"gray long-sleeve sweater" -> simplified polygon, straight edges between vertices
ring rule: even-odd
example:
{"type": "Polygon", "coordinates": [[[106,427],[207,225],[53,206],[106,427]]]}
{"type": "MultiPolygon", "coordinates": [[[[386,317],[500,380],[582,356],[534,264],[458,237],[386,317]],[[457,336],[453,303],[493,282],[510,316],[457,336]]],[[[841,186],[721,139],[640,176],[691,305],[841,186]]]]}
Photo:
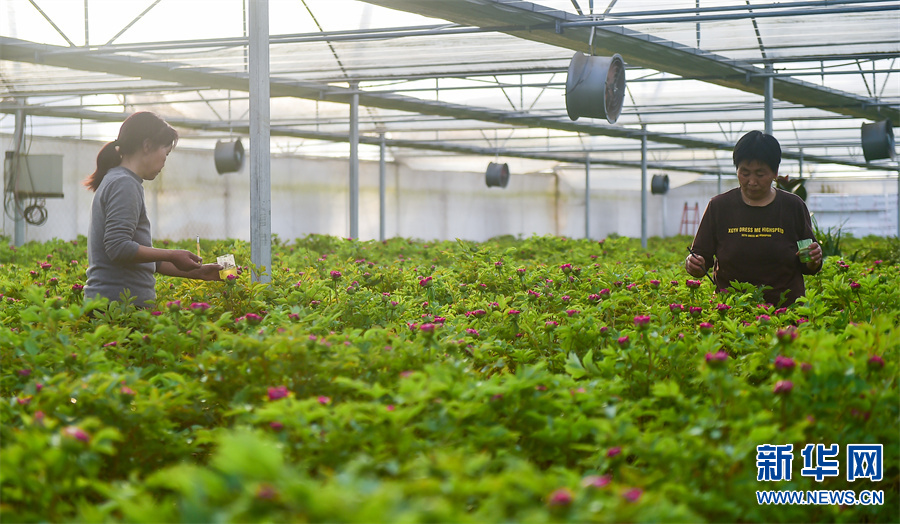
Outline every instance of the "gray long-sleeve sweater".
{"type": "Polygon", "coordinates": [[[140,245],[152,247],[150,223],[146,211],[142,179],[126,168],[116,167],[109,170],[101,182],[93,197],[88,239],[88,259],[87,280],[84,290],[84,298],[92,298],[98,295],[112,300],[119,300],[121,293],[127,288],[135,299],[134,304],[140,306],[154,305],[156,299],[155,280],[156,263],[134,263],[133,259],[140,245]]]}

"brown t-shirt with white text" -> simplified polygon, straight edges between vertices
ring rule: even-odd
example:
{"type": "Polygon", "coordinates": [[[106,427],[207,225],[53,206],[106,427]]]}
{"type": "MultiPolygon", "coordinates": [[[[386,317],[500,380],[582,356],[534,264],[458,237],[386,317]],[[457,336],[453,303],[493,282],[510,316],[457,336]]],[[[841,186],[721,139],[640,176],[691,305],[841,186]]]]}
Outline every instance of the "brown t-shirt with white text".
{"type": "Polygon", "coordinates": [[[777,305],[789,305],[805,293],[803,274],[813,274],[797,256],[797,241],[803,239],[815,239],[808,210],[802,199],[795,195],[778,189],[774,200],[766,206],[757,207],[748,205],[742,199],[739,187],[711,199],[698,228],[692,248],[695,253],[704,257],[709,268],[715,256],[714,277],[718,289],[725,289],[734,281],[750,283],[756,286],[769,286],[773,289],[764,291],[765,301],[777,305]],[[779,298],[786,290],[784,304],[779,298]]]}

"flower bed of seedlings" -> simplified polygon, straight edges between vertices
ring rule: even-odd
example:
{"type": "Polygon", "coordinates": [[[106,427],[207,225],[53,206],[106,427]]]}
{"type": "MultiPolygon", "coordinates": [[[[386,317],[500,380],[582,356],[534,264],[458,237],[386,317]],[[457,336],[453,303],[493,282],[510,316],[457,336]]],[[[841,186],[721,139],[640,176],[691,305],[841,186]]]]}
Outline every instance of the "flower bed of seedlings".
{"type": "MultiPolygon", "coordinates": [[[[787,309],[760,303],[760,291],[744,286],[716,294],[709,280],[691,280],[681,267],[688,238],[652,239],[646,252],[635,239],[611,238],[601,242],[550,237],[502,238],[483,243],[392,240],[382,243],[313,236],[286,244],[275,237],[270,285],[252,283],[249,270],[225,283],[158,278],[158,307],[143,310],[81,298],[86,260],[84,239],[0,248],[0,488],[0,517],[5,521],[249,522],[543,522],[547,521],[784,522],[895,522],[900,508],[900,411],[897,380],[900,351],[900,278],[897,264],[887,239],[851,240],[844,258],[829,257],[820,275],[807,278],[807,298],[787,309]],[[883,504],[760,505],[759,490],[883,491],[883,504]],[[883,478],[847,480],[845,449],[851,444],[883,444],[883,478]],[[757,445],[794,445],[790,480],[761,481],[757,445]],[[839,474],[818,479],[801,473],[804,446],[839,444],[839,474]]],[[[235,253],[238,264],[249,265],[249,245],[237,242],[203,241],[204,254],[235,253]]]]}

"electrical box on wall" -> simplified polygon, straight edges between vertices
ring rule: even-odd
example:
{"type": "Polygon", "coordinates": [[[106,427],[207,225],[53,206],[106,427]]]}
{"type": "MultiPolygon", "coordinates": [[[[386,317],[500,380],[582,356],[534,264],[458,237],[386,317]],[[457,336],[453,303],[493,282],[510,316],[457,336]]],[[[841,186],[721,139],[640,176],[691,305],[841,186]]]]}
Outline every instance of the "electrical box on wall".
{"type": "Polygon", "coordinates": [[[63,155],[20,155],[18,159],[18,170],[15,165],[15,155],[13,151],[6,151],[4,162],[4,192],[16,193],[21,197],[48,198],[63,198],[63,155]],[[18,171],[18,178],[14,175],[18,171]]]}

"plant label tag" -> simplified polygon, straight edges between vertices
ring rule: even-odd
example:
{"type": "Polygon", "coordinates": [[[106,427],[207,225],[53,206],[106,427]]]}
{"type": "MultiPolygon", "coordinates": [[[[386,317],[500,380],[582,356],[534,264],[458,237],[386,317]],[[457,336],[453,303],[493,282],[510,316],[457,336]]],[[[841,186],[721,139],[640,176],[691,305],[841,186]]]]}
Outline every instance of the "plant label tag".
{"type": "Polygon", "coordinates": [[[234,258],[233,254],[226,254],[228,255],[218,256],[217,259],[217,264],[221,265],[223,269],[219,271],[220,279],[225,280],[229,275],[233,275],[237,276],[237,269],[234,258]]]}

